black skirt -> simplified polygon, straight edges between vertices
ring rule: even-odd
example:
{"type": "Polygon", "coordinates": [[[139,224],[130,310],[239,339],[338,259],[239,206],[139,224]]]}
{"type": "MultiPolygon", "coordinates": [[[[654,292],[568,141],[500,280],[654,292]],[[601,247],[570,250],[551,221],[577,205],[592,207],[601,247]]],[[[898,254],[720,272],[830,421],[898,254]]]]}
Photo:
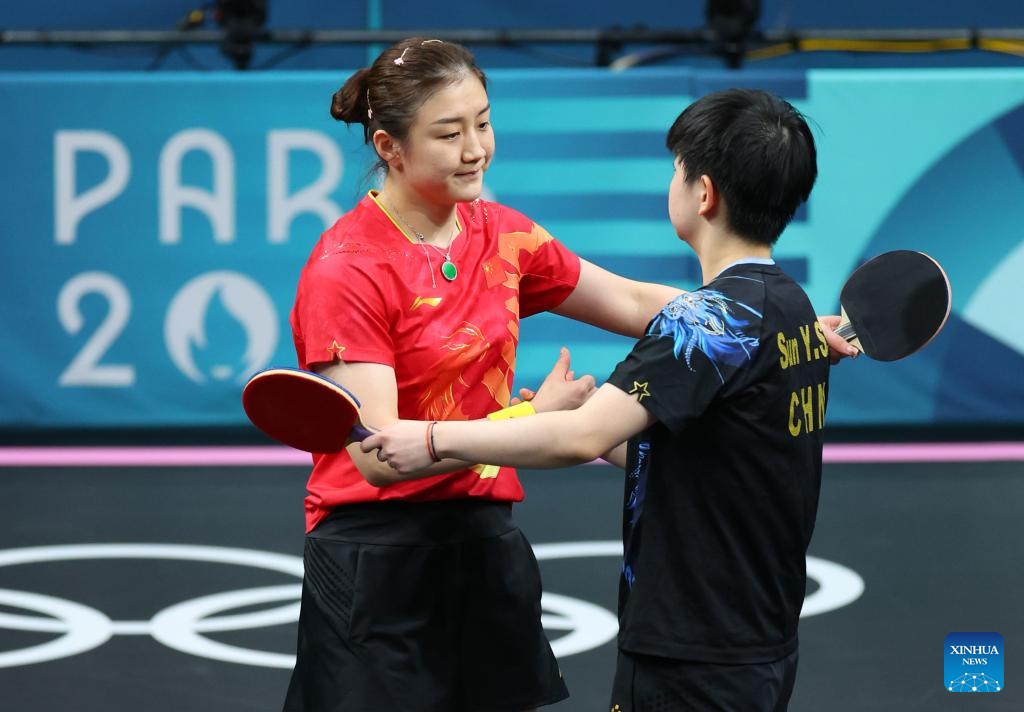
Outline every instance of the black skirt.
{"type": "Polygon", "coordinates": [[[336,509],[307,536],[304,555],[305,568],[296,663],[284,708],[285,712],[515,712],[564,700],[569,695],[541,624],[541,586],[538,566],[531,547],[512,519],[511,504],[469,500],[422,503],[386,502],[351,505],[336,509]]]}

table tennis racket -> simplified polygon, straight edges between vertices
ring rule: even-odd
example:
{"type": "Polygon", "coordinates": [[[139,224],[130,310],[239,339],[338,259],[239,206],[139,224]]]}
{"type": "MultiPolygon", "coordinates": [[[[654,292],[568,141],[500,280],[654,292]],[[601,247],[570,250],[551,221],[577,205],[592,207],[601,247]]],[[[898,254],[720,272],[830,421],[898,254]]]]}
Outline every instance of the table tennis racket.
{"type": "Polygon", "coordinates": [[[269,368],[254,374],[243,389],[242,400],[243,408],[253,424],[271,438],[297,449],[313,453],[332,453],[341,451],[349,443],[363,440],[371,435],[372,431],[361,424],[359,417],[360,402],[353,394],[329,378],[312,372],[294,368],[269,368]]]}
{"type": "Polygon", "coordinates": [[[894,361],[905,357],[921,349],[939,333],[947,321],[951,305],[951,289],[948,277],[938,262],[924,253],[906,250],[898,250],[881,254],[869,260],[856,269],[847,280],[840,294],[841,318],[836,333],[858,348],[870,358],[881,361],[894,361]]]}

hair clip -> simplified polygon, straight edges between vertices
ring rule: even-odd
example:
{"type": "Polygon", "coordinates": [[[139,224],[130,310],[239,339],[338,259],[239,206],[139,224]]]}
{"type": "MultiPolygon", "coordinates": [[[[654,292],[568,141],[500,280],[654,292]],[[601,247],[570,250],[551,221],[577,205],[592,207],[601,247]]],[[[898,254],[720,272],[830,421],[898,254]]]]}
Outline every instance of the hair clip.
{"type": "Polygon", "coordinates": [[[421,42],[421,46],[430,43],[443,43],[443,40],[439,39],[429,39],[421,42]]]}
{"type": "Polygon", "coordinates": [[[373,116],[373,112],[370,106],[369,87],[366,91],[366,96],[368,115],[368,120],[372,120],[373,116]]]}
{"type": "Polygon", "coordinates": [[[410,48],[406,47],[403,51],[401,56],[394,60],[394,64],[401,67],[404,63],[404,57],[410,48]]]}

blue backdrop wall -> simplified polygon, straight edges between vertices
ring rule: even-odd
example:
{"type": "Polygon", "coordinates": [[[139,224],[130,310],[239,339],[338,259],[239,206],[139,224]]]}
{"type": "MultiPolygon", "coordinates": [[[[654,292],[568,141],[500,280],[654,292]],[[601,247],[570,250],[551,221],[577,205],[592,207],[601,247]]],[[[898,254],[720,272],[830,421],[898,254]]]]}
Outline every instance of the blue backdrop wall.
{"type": "MultiPolygon", "coordinates": [[[[287,319],[297,274],[319,233],[372,186],[360,133],[330,121],[327,110],[337,73],[0,74],[3,210],[0,265],[1,426],[243,424],[238,394],[247,375],[266,364],[294,364],[287,319]]],[[[781,238],[776,257],[806,287],[819,313],[835,313],[840,283],[864,258],[896,247],[927,251],[948,267],[955,305],[949,326],[928,349],[902,362],[881,365],[862,358],[834,369],[829,415],[832,424],[1023,423],[1024,411],[1024,327],[1016,308],[1024,260],[1024,69],[885,71],[823,70],[742,76],[742,83],[782,93],[811,118],[819,144],[820,178],[809,204],[781,238]]],[[[628,276],[694,287],[699,269],[667,222],[665,196],[672,164],[662,144],[665,130],[689,100],[738,81],[735,74],[664,68],[613,74],[596,70],[496,70],[491,75],[498,154],[485,183],[492,196],[525,212],[587,259],[628,276]]],[[[573,348],[575,369],[604,379],[630,342],[546,314],[524,321],[517,381],[523,386],[538,383],[563,343],[573,348]]]]}

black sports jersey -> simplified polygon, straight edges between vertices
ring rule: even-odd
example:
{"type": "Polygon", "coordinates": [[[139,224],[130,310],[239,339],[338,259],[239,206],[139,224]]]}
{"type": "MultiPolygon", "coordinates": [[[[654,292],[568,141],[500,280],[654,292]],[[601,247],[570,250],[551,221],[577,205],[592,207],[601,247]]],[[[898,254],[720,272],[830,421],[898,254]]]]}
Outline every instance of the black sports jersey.
{"type": "Polygon", "coordinates": [[[699,290],[681,295],[661,310],[627,358],[618,365],[608,382],[637,398],[658,421],[628,442],[624,518],[624,562],[620,585],[620,647],[628,652],[707,662],[742,663],[771,662],[787,655],[797,648],[797,625],[806,585],[805,553],[814,527],[820,485],[822,438],[828,386],[829,348],[804,291],[774,264],[751,260],[731,266],[699,290]]]}

